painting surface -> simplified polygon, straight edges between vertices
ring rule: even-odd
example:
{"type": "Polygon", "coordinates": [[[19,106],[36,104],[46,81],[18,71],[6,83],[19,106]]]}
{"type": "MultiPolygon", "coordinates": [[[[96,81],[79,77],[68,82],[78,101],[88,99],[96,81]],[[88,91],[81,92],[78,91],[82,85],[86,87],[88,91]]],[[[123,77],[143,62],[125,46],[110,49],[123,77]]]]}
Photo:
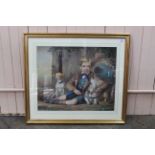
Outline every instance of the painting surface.
{"type": "Polygon", "coordinates": [[[115,95],[115,82],[116,60],[117,48],[113,47],[49,47],[37,46],[37,62],[38,100],[38,110],[50,110],[54,111],[59,110],[86,111],[114,111],[115,95]]]}

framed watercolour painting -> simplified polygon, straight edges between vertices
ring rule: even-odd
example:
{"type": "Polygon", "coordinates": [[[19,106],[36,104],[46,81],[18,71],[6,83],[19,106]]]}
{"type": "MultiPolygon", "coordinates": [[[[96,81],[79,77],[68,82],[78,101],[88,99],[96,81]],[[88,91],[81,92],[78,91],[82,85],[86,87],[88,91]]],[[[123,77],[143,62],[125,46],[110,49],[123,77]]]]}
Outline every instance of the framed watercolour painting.
{"type": "Polygon", "coordinates": [[[123,124],[125,122],[127,95],[128,68],[129,42],[130,36],[126,34],[51,34],[39,34],[29,33],[25,35],[25,73],[26,103],[26,123],[67,123],[80,124],[89,123],[93,124],[106,123],[118,123],[123,124]]]}

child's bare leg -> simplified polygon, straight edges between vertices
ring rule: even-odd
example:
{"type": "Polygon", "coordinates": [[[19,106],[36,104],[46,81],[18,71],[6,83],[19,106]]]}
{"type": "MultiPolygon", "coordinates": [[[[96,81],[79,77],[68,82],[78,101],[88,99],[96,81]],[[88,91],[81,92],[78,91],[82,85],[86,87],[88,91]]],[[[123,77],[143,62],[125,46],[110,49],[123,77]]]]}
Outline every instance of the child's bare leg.
{"type": "Polygon", "coordinates": [[[68,100],[67,99],[66,104],[69,105],[73,105],[77,104],[77,99],[75,98],[76,99],[68,100]]]}
{"type": "Polygon", "coordinates": [[[62,95],[64,96],[61,96],[57,99],[62,100],[66,100],[66,95],[62,95]]]}
{"type": "Polygon", "coordinates": [[[66,95],[62,95],[64,96],[60,96],[58,99],[60,100],[60,104],[66,104],[66,95]]]}
{"type": "Polygon", "coordinates": [[[61,100],[61,104],[73,105],[77,104],[77,99],[75,98],[71,100],[66,100],[66,95],[62,95],[64,96],[61,96],[57,99],[61,100]]]}

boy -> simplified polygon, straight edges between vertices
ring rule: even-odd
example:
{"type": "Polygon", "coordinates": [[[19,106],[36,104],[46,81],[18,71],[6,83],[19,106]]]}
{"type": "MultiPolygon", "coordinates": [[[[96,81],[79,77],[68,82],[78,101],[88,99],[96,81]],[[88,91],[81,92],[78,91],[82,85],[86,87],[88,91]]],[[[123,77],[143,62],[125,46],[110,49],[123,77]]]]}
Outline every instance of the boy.
{"type": "Polygon", "coordinates": [[[56,77],[57,81],[55,87],[55,93],[56,97],[58,97],[64,95],[64,87],[63,74],[61,73],[56,73],[56,77]]]}

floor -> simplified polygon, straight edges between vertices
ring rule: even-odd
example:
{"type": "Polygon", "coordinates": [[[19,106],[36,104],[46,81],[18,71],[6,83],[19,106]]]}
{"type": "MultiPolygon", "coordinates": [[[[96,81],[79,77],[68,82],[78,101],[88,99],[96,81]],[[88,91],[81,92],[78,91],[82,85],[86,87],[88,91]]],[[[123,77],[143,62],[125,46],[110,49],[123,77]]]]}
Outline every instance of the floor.
{"type": "Polygon", "coordinates": [[[155,129],[155,116],[127,116],[127,123],[124,125],[26,125],[25,122],[25,118],[20,116],[0,116],[0,129],[155,129]]]}
{"type": "Polygon", "coordinates": [[[84,111],[82,110],[86,111],[84,110],[89,111],[95,111],[93,110],[99,111],[103,110],[104,112],[104,110],[108,111],[109,110],[113,110],[114,106],[114,104],[90,104],[91,105],[87,104],[78,104],[74,105],[58,104],[51,104],[39,101],[39,110],[48,110],[46,111],[51,110],[49,111],[54,110],[59,111],[63,110],[64,112],[65,110],[78,111],[76,110],[84,111]]]}

